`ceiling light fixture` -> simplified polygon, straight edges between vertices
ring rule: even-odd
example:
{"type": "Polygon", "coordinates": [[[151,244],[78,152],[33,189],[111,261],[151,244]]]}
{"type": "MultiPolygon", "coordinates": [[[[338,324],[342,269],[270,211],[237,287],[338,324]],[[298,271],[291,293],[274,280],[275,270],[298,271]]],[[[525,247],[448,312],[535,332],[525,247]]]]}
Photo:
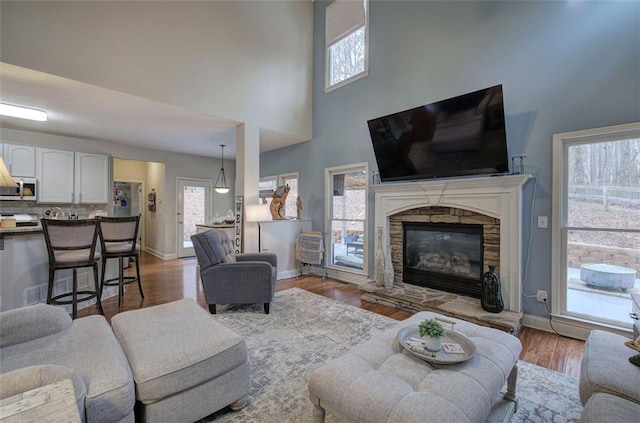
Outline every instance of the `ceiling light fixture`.
{"type": "Polygon", "coordinates": [[[221,143],[222,155],[221,168],[219,173],[214,187],[215,191],[219,193],[224,194],[229,192],[229,188],[228,186],[224,169],[224,149],[225,145],[221,143]]]}
{"type": "Polygon", "coordinates": [[[1,115],[19,118],[37,121],[47,121],[48,116],[46,112],[39,110],[4,103],[0,103],[0,115],[1,115]]]}

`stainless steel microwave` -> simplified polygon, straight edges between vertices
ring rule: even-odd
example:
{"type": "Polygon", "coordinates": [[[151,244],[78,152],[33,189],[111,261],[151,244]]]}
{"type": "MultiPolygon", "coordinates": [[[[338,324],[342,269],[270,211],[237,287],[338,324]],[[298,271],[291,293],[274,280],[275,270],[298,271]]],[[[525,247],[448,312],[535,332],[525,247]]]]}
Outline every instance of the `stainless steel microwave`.
{"type": "Polygon", "coordinates": [[[35,178],[26,178],[14,177],[17,183],[15,188],[9,187],[0,187],[0,201],[12,200],[23,201],[37,201],[37,182],[35,178]]]}

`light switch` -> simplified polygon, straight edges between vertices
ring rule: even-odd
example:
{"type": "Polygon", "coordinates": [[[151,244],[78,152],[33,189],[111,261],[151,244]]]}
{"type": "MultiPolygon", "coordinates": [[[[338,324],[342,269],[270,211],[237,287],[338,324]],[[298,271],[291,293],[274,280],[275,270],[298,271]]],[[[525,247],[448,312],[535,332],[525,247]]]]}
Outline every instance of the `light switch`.
{"type": "Polygon", "coordinates": [[[539,216],[538,219],[538,228],[547,228],[548,226],[548,220],[547,216],[539,216]]]}

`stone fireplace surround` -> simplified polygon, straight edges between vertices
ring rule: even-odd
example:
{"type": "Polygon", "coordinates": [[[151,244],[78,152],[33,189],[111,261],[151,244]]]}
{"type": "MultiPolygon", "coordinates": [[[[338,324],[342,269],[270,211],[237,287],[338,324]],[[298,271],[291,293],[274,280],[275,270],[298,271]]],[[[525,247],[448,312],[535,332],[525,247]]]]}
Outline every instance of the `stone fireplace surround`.
{"type": "Polygon", "coordinates": [[[498,219],[462,209],[436,206],[438,207],[424,207],[407,210],[390,216],[389,233],[391,254],[394,271],[394,283],[404,282],[403,229],[403,223],[428,223],[453,225],[460,224],[482,225],[483,251],[482,275],[491,266],[495,267],[498,274],[500,273],[499,262],[499,247],[500,222],[498,219]]]}
{"type": "MultiPolygon", "coordinates": [[[[396,261],[402,266],[402,256],[398,257],[391,242],[391,233],[397,231],[397,221],[412,215],[417,216],[421,213],[428,218],[430,214],[447,214],[451,216],[437,219],[451,220],[470,219],[484,221],[499,233],[499,252],[489,255],[489,261],[498,265],[501,280],[505,312],[486,318],[494,321],[506,312],[515,316],[503,316],[510,321],[522,316],[522,301],[521,282],[524,269],[522,237],[522,193],[524,185],[533,177],[529,175],[508,175],[504,176],[418,181],[402,183],[386,183],[372,186],[375,196],[375,226],[383,228],[384,251],[391,245],[393,263],[397,273],[396,261]],[[499,223],[491,226],[490,222],[499,223]]],[[[401,291],[402,303],[407,292],[426,291],[426,296],[431,298],[434,293],[443,298],[453,299],[458,296],[402,283],[402,275],[396,275],[395,282],[397,288],[401,291]]],[[[363,299],[370,301],[372,292],[380,289],[363,286],[363,299]]],[[[465,297],[457,300],[479,308],[479,300],[465,297]]],[[[449,313],[458,316],[465,313],[449,313]]]]}

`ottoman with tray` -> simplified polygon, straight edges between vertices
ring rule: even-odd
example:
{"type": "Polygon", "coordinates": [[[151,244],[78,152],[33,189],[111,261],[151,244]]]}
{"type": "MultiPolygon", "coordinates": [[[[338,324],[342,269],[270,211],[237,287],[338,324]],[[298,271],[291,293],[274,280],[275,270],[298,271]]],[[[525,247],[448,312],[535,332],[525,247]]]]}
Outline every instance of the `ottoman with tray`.
{"type": "Polygon", "coordinates": [[[112,328],[123,349],[132,369],[136,390],[136,422],[193,422],[209,415],[227,406],[237,410],[243,406],[245,396],[250,392],[250,369],[246,343],[239,335],[216,322],[211,315],[191,299],[185,299],[144,309],[123,312],[112,317],[112,328]]]}
{"type": "Polygon", "coordinates": [[[517,376],[516,363],[522,348],[519,339],[505,332],[428,312],[420,312],[390,329],[355,347],[344,355],[327,363],[312,373],[308,385],[310,398],[314,406],[314,423],[323,423],[326,410],[342,422],[401,422],[406,423],[432,421],[442,423],[454,423],[496,421],[507,421],[516,409],[515,387],[517,376]],[[454,331],[447,331],[447,336],[466,351],[456,360],[445,352],[417,354],[406,343],[420,322],[430,317],[455,322],[454,331]],[[501,392],[506,382],[507,386],[506,394],[501,392]]]}

